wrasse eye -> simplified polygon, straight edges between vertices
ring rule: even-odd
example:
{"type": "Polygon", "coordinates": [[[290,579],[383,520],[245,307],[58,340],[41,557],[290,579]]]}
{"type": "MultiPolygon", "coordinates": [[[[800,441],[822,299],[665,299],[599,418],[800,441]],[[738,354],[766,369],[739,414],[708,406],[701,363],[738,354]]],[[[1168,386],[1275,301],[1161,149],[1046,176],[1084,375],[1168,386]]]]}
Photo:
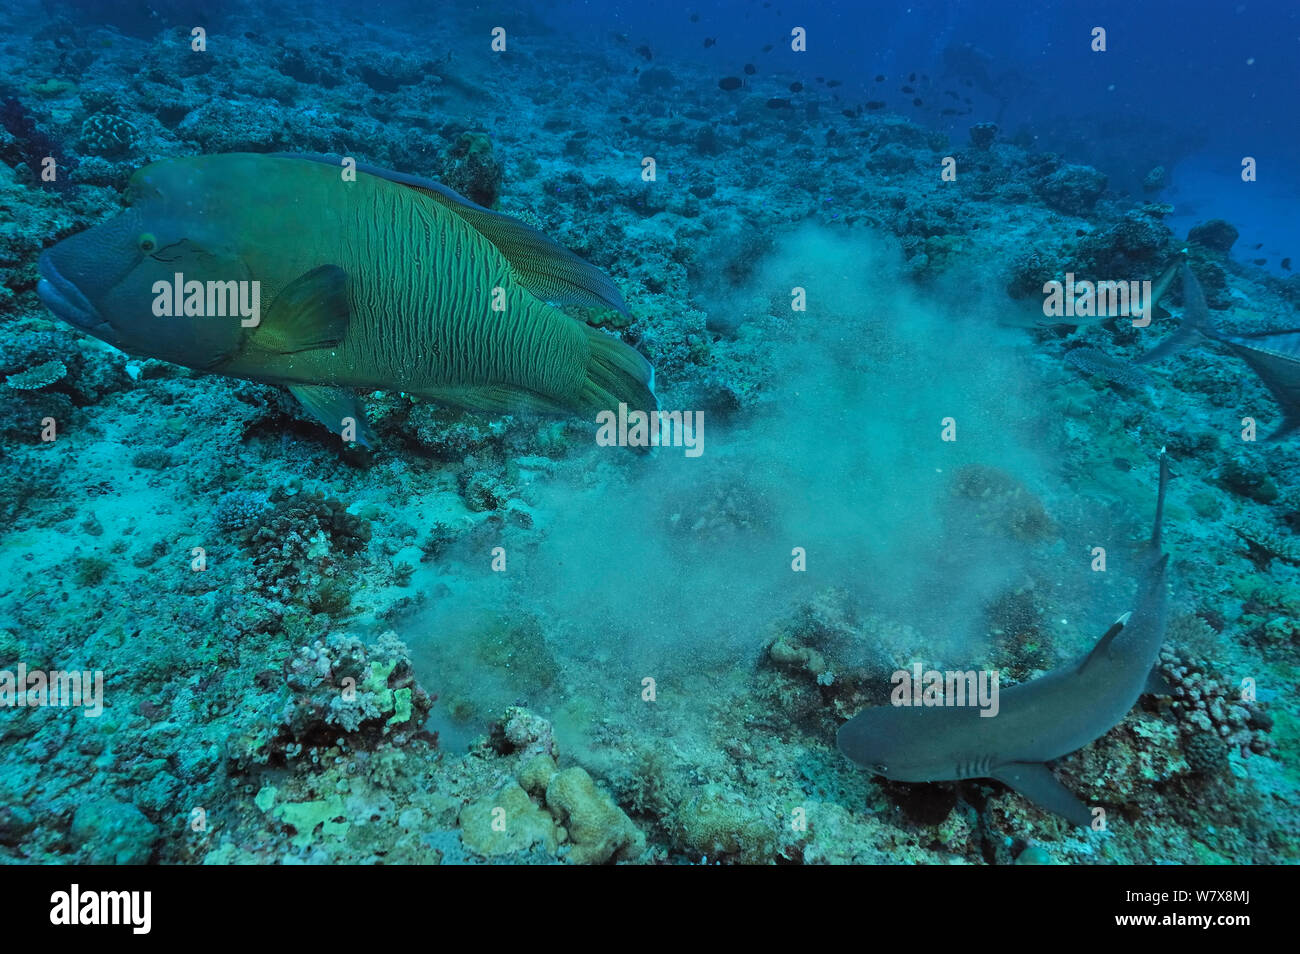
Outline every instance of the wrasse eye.
{"type": "Polygon", "coordinates": [[[138,239],[138,247],[141,252],[148,254],[155,250],[157,246],[157,242],[155,236],[151,233],[146,232],[140,235],[138,239]]]}

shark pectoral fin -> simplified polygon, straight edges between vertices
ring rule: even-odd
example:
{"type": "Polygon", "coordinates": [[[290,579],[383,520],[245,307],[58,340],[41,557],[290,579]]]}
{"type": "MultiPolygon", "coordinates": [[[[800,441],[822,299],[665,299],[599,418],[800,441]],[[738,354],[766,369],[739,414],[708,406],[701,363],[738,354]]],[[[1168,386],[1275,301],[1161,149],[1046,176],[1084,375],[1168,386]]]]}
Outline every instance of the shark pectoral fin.
{"type": "Polygon", "coordinates": [[[1127,612],[1120,617],[1107,631],[1089,654],[1079,666],[1077,672],[1082,674],[1096,660],[1107,655],[1115,638],[1124,628],[1131,616],[1131,612],[1127,612]]]}
{"type": "Polygon", "coordinates": [[[334,434],[347,437],[352,441],[367,448],[373,448],[378,442],[377,436],[369,424],[357,395],[343,388],[312,385],[291,385],[287,388],[300,402],[307,411],[334,434]]]}
{"type": "Polygon", "coordinates": [[[1000,765],[990,775],[1009,786],[1038,807],[1061,816],[1080,827],[1090,827],[1093,817],[1089,809],[1061,784],[1045,764],[1034,762],[1022,762],[1000,765]]]}
{"type": "Polygon", "coordinates": [[[248,346],[253,350],[278,354],[285,354],[336,346],[344,337],[351,315],[347,292],[347,276],[343,269],[335,265],[324,265],[303,274],[281,290],[253,333],[248,346]]]}
{"type": "Polygon", "coordinates": [[[1174,692],[1174,687],[1159,667],[1154,667],[1148,675],[1143,692],[1150,695],[1161,696],[1172,696],[1174,692]]]}

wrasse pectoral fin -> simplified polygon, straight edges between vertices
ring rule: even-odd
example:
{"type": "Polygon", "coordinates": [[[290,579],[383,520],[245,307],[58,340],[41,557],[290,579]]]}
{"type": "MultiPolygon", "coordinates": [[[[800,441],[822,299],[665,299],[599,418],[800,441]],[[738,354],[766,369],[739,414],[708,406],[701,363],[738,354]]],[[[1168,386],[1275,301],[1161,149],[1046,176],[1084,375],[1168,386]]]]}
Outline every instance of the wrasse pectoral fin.
{"type": "Polygon", "coordinates": [[[347,276],[343,269],[335,265],[324,265],[301,275],[281,291],[250,338],[249,347],[257,351],[285,354],[336,346],[344,337],[351,315],[347,292],[347,276]]]}

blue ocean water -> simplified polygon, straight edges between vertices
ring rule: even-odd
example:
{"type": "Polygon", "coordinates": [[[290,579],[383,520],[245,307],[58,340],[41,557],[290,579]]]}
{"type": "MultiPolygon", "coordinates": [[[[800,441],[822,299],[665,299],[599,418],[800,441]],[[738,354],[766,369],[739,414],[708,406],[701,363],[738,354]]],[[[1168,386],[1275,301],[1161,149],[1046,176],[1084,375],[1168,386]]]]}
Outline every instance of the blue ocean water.
{"type": "Polygon", "coordinates": [[[0,518],[0,859],[12,864],[463,863],[1294,863],[1297,814],[1295,667],[1300,636],[1300,353],[1295,104],[1300,13],[1288,3],[694,3],[372,4],[22,0],[0,12],[0,518]]]}

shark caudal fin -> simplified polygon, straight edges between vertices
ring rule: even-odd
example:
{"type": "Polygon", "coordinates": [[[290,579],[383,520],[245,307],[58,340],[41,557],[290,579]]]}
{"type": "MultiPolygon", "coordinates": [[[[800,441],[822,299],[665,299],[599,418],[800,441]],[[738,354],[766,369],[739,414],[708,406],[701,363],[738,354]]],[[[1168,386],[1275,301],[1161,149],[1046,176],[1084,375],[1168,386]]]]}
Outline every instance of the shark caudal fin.
{"type": "Polygon", "coordinates": [[[1171,282],[1175,270],[1181,268],[1183,277],[1184,314],[1179,326],[1169,337],[1135,360],[1134,364],[1146,364],[1161,360],[1181,351],[1201,337],[1216,338],[1217,333],[1211,321],[1202,287],[1186,260],[1185,248],[1180,259],[1170,267],[1157,283],[1152,296],[1152,308],[1171,282]]]}
{"type": "Polygon", "coordinates": [[[1267,441],[1275,441],[1300,428],[1300,328],[1247,335],[1224,336],[1221,340],[1251,367],[1282,409],[1284,416],[1283,422],[1268,436],[1267,441]]]}
{"type": "Polygon", "coordinates": [[[1159,481],[1156,510],[1150,544],[1153,549],[1159,552],[1162,546],[1162,528],[1167,488],[1170,476],[1167,450],[1162,447],[1159,457],[1159,481]]]}
{"type": "MultiPolygon", "coordinates": [[[[1226,346],[1249,365],[1283,410],[1283,421],[1265,440],[1275,441],[1300,428],[1300,329],[1277,330],[1253,334],[1228,334],[1220,332],[1211,320],[1202,287],[1183,255],[1184,260],[1172,267],[1181,267],[1183,275],[1184,315],[1175,332],[1148,352],[1135,359],[1134,364],[1152,363],[1179,352],[1199,338],[1207,338],[1226,346]]],[[[1167,287],[1170,274],[1168,270],[1153,290],[1152,306],[1167,287]]]]}

